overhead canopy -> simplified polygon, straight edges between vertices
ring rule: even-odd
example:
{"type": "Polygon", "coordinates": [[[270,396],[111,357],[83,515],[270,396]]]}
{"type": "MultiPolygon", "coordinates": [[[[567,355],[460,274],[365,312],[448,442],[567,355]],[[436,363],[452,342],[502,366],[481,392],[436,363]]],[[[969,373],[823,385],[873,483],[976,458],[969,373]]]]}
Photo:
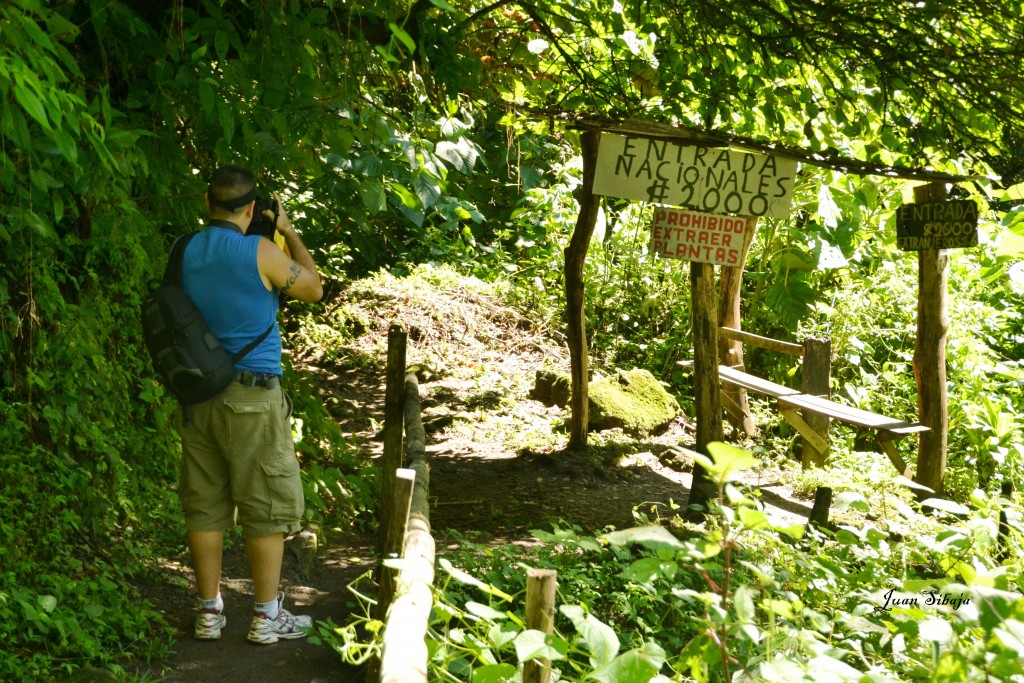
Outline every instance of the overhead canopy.
{"type": "Polygon", "coordinates": [[[844,156],[836,152],[815,152],[802,148],[766,142],[738,135],[676,124],[634,120],[613,121],[582,117],[576,118],[567,117],[562,120],[573,128],[619,134],[702,146],[729,147],[773,155],[820,167],[856,175],[869,175],[921,181],[943,181],[953,183],[983,179],[983,176],[965,176],[941,172],[926,168],[917,168],[871,162],[844,156]]]}

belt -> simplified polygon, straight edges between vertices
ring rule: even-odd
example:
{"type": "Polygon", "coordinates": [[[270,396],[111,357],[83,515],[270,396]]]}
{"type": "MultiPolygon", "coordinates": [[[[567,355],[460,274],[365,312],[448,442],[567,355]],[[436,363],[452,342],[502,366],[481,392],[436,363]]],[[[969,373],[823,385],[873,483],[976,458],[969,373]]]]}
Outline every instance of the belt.
{"type": "Polygon", "coordinates": [[[248,371],[242,371],[235,374],[235,380],[244,386],[251,387],[260,387],[268,389],[276,388],[280,386],[280,376],[272,373],[256,373],[248,371]]]}

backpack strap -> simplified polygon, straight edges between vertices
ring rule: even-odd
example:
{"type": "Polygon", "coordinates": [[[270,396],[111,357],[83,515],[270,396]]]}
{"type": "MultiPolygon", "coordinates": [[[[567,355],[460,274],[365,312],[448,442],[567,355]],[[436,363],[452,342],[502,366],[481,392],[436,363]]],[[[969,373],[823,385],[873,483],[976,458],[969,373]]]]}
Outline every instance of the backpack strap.
{"type": "Polygon", "coordinates": [[[272,322],[268,328],[255,339],[244,347],[238,352],[232,356],[232,362],[236,363],[249,353],[267,337],[274,327],[274,322],[272,322]]]}
{"type": "Polygon", "coordinates": [[[163,278],[164,284],[173,284],[181,287],[182,281],[183,260],[185,248],[190,241],[197,233],[188,233],[177,238],[172,245],[168,261],[163,278]]]}
{"type": "MultiPolygon", "coordinates": [[[[183,235],[176,239],[172,246],[168,262],[163,279],[164,283],[182,286],[182,278],[184,251],[190,240],[199,233],[194,232],[183,235]]],[[[258,346],[273,330],[274,322],[272,322],[269,327],[255,339],[232,356],[232,363],[236,363],[258,346]]]]}

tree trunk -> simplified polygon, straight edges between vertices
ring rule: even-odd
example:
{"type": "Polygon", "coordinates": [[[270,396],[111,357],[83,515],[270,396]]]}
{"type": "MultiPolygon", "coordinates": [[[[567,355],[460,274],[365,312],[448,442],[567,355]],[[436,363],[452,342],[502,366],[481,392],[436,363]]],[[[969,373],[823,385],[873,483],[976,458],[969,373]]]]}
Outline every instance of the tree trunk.
{"type": "MultiPolygon", "coordinates": [[[[947,302],[948,280],[948,257],[944,249],[927,249],[919,252],[919,283],[917,333],[913,365],[917,386],[919,421],[931,431],[921,433],[916,479],[918,483],[931,489],[937,494],[942,492],[947,451],[948,416],[946,369],[946,340],[948,328],[947,302]]],[[[943,201],[946,197],[945,184],[933,183],[915,188],[915,201],[919,203],[930,201],[943,201]]]]}
{"type": "Polygon", "coordinates": [[[388,337],[383,438],[383,455],[381,459],[382,474],[381,479],[381,506],[378,514],[381,532],[377,549],[383,552],[385,541],[385,533],[391,522],[389,516],[393,508],[393,500],[396,470],[403,466],[403,448],[404,428],[403,421],[407,342],[408,332],[402,323],[392,323],[389,328],[388,337]]]}
{"type": "Polygon", "coordinates": [[[571,381],[571,426],[568,450],[579,450],[586,446],[588,422],[588,383],[589,361],[586,332],[584,281],[583,277],[584,263],[596,223],[600,198],[592,193],[600,136],[600,131],[591,130],[584,132],[581,139],[583,158],[583,182],[579,192],[580,213],[568,247],[565,251],[565,281],[567,318],[571,381]]]}

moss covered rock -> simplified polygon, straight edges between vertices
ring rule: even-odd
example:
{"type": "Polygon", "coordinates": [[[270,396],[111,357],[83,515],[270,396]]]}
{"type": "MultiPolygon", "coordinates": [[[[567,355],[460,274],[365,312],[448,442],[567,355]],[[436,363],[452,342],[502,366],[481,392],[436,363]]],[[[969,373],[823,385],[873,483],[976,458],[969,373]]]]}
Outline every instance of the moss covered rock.
{"type": "Polygon", "coordinates": [[[664,429],[678,415],[679,407],[677,401],[649,371],[642,369],[618,370],[613,376],[589,383],[589,430],[597,431],[619,427],[631,435],[642,435],[654,433],[664,429]]]}
{"type": "Polygon", "coordinates": [[[569,374],[547,370],[536,370],[535,385],[530,395],[533,399],[538,400],[550,406],[555,405],[563,407],[568,404],[571,394],[571,380],[569,374]]]}

